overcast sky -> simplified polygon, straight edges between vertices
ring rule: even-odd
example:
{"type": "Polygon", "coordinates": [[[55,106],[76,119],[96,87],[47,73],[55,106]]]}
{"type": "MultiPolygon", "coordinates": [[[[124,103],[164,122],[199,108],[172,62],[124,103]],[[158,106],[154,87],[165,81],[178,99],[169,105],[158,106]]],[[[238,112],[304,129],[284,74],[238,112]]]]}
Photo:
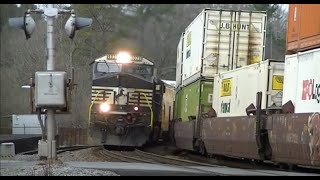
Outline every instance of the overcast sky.
{"type": "Polygon", "coordinates": [[[280,4],[282,9],[286,9],[284,10],[288,11],[289,4],[280,4]]]}

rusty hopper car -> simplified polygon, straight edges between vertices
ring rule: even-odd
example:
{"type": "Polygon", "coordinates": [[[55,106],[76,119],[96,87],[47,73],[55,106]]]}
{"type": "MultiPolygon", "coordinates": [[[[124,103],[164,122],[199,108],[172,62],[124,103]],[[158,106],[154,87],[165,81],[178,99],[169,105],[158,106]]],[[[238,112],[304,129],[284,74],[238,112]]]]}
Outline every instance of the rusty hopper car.
{"type": "Polygon", "coordinates": [[[93,137],[100,140],[102,144],[107,145],[133,147],[139,147],[148,142],[156,141],[159,136],[161,126],[160,119],[162,105],[162,97],[164,90],[164,83],[153,76],[154,66],[152,62],[144,58],[137,56],[132,56],[125,52],[121,52],[116,55],[110,54],[95,60],[93,64],[92,98],[92,102],[89,111],[89,123],[93,137]]]}

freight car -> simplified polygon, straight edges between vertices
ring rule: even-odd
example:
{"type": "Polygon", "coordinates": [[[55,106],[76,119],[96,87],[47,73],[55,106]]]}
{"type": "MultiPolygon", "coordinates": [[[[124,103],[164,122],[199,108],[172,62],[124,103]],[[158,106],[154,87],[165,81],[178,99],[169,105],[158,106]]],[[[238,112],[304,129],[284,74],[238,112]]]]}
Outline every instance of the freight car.
{"type": "Polygon", "coordinates": [[[251,108],[247,113],[253,115],[245,116],[223,117],[215,117],[214,113],[209,112],[202,114],[201,118],[187,122],[176,122],[174,127],[175,131],[175,141],[178,148],[199,152],[204,155],[217,156],[224,156],[243,159],[248,159],[260,162],[267,161],[271,161],[275,164],[293,166],[298,165],[314,167],[320,167],[320,145],[319,141],[320,131],[320,111],[312,113],[304,113],[284,114],[287,108],[283,105],[282,113],[278,114],[267,114],[266,109],[261,109],[262,92],[259,91],[255,110],[251,108]]]}
{"type": "Polygon", "coordinates": [[[279,165],[320,167],[320,118],[319,87],[320,73],[318,68],[320,65],[318,59],[320,53],[320,49],[316,49],[297,54],[286,56],[285,63],[271,61],[269,60],[256,64],[230,71],[221,73],[214,77],[213,102],[212,108],[206,112],[201,113],[199,118],[190,118],[190,121],[181,121],[175,123],[175,136],[176,146],[180,148],[216,156],[225,156],[237,158],[243,158],[261,162],[266,161],[271,161],[279,165]],[[247,79],[249,83],[243,81],[247,79]]]}
{"type": "MultiPolygon", "coordinates": [[[[296,78],[292,73],[290,76],[285,76],[284,82],[288,88],[272,95],[271,91],[279,82],[268,83],[271,88],[263,88],[263,83],[255,90],[259,93],[249,93],[254,90],[256,83],[240,81],[245,77],[249,79],[248,74],[252,73],[249,69],[256,67],[264,68],[262,65],[264,62],[235,70],[243,73],[235,73],[231,71],[220,74],[221,78],[215,77],[214,87],[219,87],[214,93],[218,90],[219,98],[213,97],[213,101],[221,102],[214,106],[208,111],[200,114],[199,118],[190,118],[190,121],[181,122],[175,122],[175,136],[176,146],[180,148],[199,152],[203,154],[218,155],[261,161],[267,160],[281,165],[285,164],[290,166],[297,165],[316,167],[320,167],[320,113],[320,107],[317,97],[319,93],[317,85],[312,85],[320,80],[320,75],[317,71],[317,66],[316,58],[304,59],[308,57],[318,57],[320,49],[317,51],[313,50],[300,55],[296,68],[299,72],[297,73],[296,87],[294,89],[289,83],[293,83],[290,79],[296,78]],[[226,98],[225,91],[230,92],[231,101],[227,108],[220,105],[226,98]],[[293,94],[294,99],[281,102],[282,97],[278,97],[280,93],[293,94]],[[225,85],[225,79],[230,81],[237,80],[242,83],[240,86],[235,83],[226,89],[225,85]],[[247,94],[241,94],[241,88],[250,89],[247,94]],[[303,78],[307,78],[309,83],[305,83],[303,78]],[[243,102],[247,103],[247,107],[243,108],[243,102]],[[302,70],[307,67],[308,73],[302,70]],[[237,94],[237,99],[232,95],[237,94]],[[235,86],[239,88],[231,88],[235,86]],[[230,110],[234,108],[237,110],[230,110]]],[[[279,71],[273,71],[270,65],[267,71],[271,71],[275,74],[270,74],[266,77],[272,77],[277,76],[279,80],[279,71]]],[[[264,77],[255,73],[263,82],[264,77]]],[[[284,73],[285,74],[292,71],[287,69],[284,73]]]]}
{"type": "Polygon", "coordinates": [[[126,52],[120,52],[116,55],[112,53],[97,59],[93,62],[92,101],[89,110],[89,124],[91,128],[93,139],[99,139],[102,144],[112,146],[137,147],[143,146],[145,143],[157,141],[160,133],[161,123],[162,98],[164,90],[164,83],[159,79],[154,76],[154,65],[151,61],[139,56],[133,56],[126,52]]]}
{"type": "MultiPolygon", "coordinates": [[[[209,30],[210,22],[218,22],[220,28],[205,36],[201,44],[205,47],[215,47],[210,50],[217,50],[216,57],[212,59],[212,66],[207,68],[209,56],[204,56],[209,50],[203,51],[201,58],[192,57],[191,59],[184,58],[195,52],[190,44],[194,43],[193,38],[188,36],[188,28],[182,36],[178,46],[176,100],[175,112],[174,137],[178,148],[194,151],[215,156],[225,156],[262,162],[267,161],[283,165],[298,165],[316,167],[320,167],[320,89],[320,76],[319,65],[320,49],[311,49],[319,46],[303,46],[304,41],[293,42],[300,44],[301,49],[295,48],[293,53],[290,48],[293,41],[290,36],[287,42],[287,49],[291,55],[287,55],[284,63],[277,62],[276,66],[272,65],[272,61],[263,59],[263,50],[255,63],[244,63],[241,68],[241,63],[235,64],[234,57],[230,59],[235,51],[235,47],[222,46],[221,39],[227,37],[220,33],[226,26],[222,25],[224,17],[222,11],[216,15],[216,21],[211,10],[204,10],[205,14],[202,19],[213,18],[203,25],[204,32],[209,30]],[[211,82],[212,95],[207,89],[203,82],[211,82]],[[227,57],[219,56],[220,47],[224,47],[220,53],[229,52],[227,57]],[[191,62],[200,62],[199,67],[195,66],[189,67],[191,62]],[[214,33],[218,36],[210,38],[214,33]],[[196,85],[198,79],[201,82],[196,85]],[[196,96],[196,100],[191,98],[196,96]],[[189,104],[193,104],[192,108],[189,104]],[[306,52],[299,52],[301,50],[306,52]]],[[[309,7],[290,5],[289,11],[289,17],[295,16],[292,11],[302,9],[301,13],[309,7]]],[[[259,22],[263,25],[265,24],[260,17],[266,17],[258,13],[254,22],[259,22]]],[[[256,39],[263,43],[263,36],[257,32],[256,39]]],[[[232,21],[234,10],[230,15],[230,24],[237,24],[238,21],[232,21]]],[[[237,34],[237,28],[228,31],[231,36],[237,34]]],[[[288,28],[290,32],[293,26],[301,26],[291,24],[295,22],[290,20],[288,28]]],[[[249,29],[259,26],[248,21],[249,29]]],[[[302,24],[304,20],[301,15],[301,20],[296,22],[302,24]]],[[[314,18],[319,16],[318,10],[314,18]]],[[[246,13],[240,12],[239,17],[246,13]]],[[[195,19],[191,24],[197,24],[195,19]]]]}

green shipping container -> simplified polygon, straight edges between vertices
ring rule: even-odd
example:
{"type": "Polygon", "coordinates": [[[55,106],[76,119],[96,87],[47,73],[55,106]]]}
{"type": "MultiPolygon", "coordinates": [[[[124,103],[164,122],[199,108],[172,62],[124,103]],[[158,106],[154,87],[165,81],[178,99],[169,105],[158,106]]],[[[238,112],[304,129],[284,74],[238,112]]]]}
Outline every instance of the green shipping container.
{"type": "Polygon", "coordinates": [[[198,116],[199,106],[199,101],[201,97],[201,99],[200,103],[204,106],[202,112],[208,112],[209,108],[212,107],[212,100],[213,84],[213,80],[200,80],[200,79],[184,87],[178,91],[176,93],[175,106],[176,118],[181,118],[183,122],[184,121],[189,121],[188,116],[193,116],[197,117],[198,116]]]}

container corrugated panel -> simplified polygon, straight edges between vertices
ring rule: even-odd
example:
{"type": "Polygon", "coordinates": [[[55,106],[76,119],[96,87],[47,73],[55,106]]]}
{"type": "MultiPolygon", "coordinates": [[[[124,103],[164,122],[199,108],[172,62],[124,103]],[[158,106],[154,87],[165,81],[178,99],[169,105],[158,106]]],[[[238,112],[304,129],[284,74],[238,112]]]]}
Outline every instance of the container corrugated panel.
{"type": "Polygon", "coordinates": [[[281,62],[273,60],[267,60],[261,62],[257,64],[249,65],[245,67],[233,70],[216,75],[214,79],[213,98],[214,99],[212,108],[213,107],[216,112],[218,117],[247,116],[246,109],[251,103],[256,106],[256,93],[261,91],[263,96],[262,99],[262,107],[263,109],[271,107],[274,108],[281,108],[282,102],[283,79],[284,71],[284,62],[281,62]]]}
{"type": "Polygon", "coordinates": [[[264,57],[266,18],[266,12],[239,11],[217,10],[206,9],[200,13],[190,25],[186,28],[184,37],[183,50],[183,59],[182,82],[183,86],[193,82],[200,77],[211,78],[217,73],[234,69],[244,66],[262,61],[264,57]]]}
{"type": "Polygon", "coordinates": [[[320,4],[289,4],[288,24],[287,29],[287,54],[291,54],[303,51],[309,50],[320,47],[320,4]]]}
{"type": "Polygon", "coordinates": [[[291,55],[286,56],[286,62],[285,66],[286,72],[284,82],[285,92],[283,103],[285,103],[290,100],[292,101],[295,108],[295,113],[299,113],[320,112],[320,69],[319,71],[320,63],[320,48],[318,49],[312,50],[297,54],[291,55]]]}
{"type": "Polygon", "coordinates": [[[211,107],[212,101],[212,92],[213,84],[212,80],[197,80],[197,81],[184,87],[177,92],[175,98],[175,104],[176,102],[175,108],[176,118],[181,118],[183,122],[184,121],[188,121],[190,119],[187,117],[192,116],[197,117],[199,113],[199,102],[201,106],[202,104],[202,112],[208,112],[209,108],[211,107]]]}
{"type": "Polygon", "coordinates": [[[174,88],[179,88],[181,86],[182,82],[182,69],[183,61],[182,63],[183,49],[183,42],[184,34],[183,32],[180,38],[180,40],[177,47],[177,55],[176,72],[176,87],[174,88]]]}
{"type": "Polygon", "coordinates": [[[283,90],[283,97],[282,104],[284,104],[290,100],[293,102],[295,101],[296,97],[296,93],[298,74],[298,63],[297,56],[295,55],[287,55],[285,59],[284,81],[283,90]]]}

